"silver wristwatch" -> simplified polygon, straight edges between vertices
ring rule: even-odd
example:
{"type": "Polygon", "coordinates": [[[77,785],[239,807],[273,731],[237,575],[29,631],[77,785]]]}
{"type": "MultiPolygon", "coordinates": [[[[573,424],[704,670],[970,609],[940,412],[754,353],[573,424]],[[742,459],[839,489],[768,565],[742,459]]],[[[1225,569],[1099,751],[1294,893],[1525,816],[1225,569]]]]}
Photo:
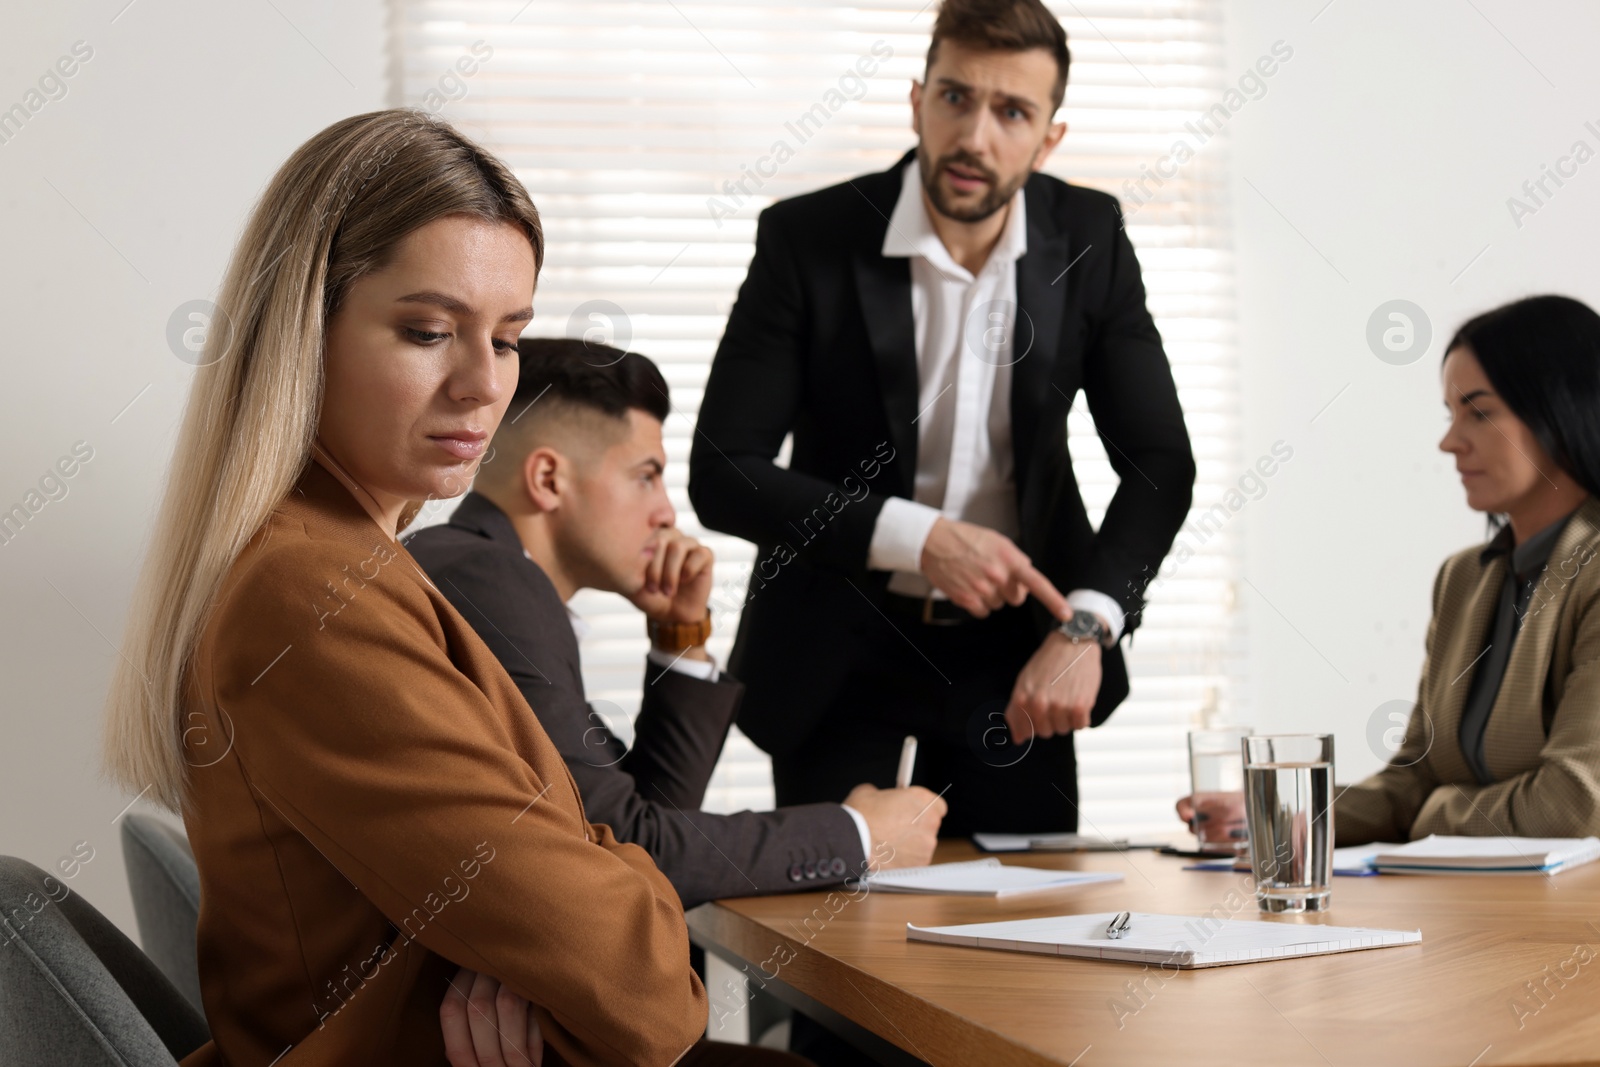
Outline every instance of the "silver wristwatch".
{"type": "Polygon", "coordinates": [[[1079,609],[1074,611],[1072,615],[1058,626],[1058,630],[1075,644],[1093,641],[1103,646],[1108,643],[1109,631],[1097,616],[1091,612],[1079,609]]]}

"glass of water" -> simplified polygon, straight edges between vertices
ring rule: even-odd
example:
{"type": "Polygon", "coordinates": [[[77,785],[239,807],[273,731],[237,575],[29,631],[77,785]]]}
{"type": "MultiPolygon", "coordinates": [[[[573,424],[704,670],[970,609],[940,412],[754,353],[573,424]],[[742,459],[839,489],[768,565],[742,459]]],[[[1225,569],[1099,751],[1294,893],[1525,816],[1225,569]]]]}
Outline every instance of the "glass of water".
{"type": "Polygon", "coordinates": [[[1332,804],[1333,736],[1324,734],[1250,736],[1242,739],[1247,822],[1258,903],[1263,912],[1321,912],[1329,906],[1334,834],[1332,804]]]}
{"type": "Polygon", "coordinates": [[[1249,727],[1234,726],[1190,731],[1188,737],[1192,803],[1197,817],[1190,827],[1203,851],[1230,851],[1242,856],[1248,849],[1247,832],[1244,823],[1244,777],[1241,742],[1252,732],[1249,727]]]}

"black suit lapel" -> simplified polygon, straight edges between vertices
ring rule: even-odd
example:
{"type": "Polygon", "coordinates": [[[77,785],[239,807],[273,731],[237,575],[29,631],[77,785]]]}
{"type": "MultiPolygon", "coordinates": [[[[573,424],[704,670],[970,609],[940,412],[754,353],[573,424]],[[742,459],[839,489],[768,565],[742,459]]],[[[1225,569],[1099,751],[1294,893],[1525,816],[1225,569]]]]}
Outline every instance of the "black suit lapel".
{"type": "MultiPolygon", "coordinates": [[[[498,629],[497,619],[501,611],[518,613],[522,619],[537,618],[543,634],[549,635],[548,640],[542,640],[538,651],[542,662],[547,654],[562,664],[569,676],[569,684],[582,694],[581,656],[567,608],[546,572],[527,555],[516,528],[507,514],[491,500],[475,491],[468,491],[447,522],[449,526],[487,538],[498,551],[514,556],[534,577],[537,593],[531,597],[521,595],[511,604],[489,605],[494,614],[475,604],[467,603],[486,625],[498,629]]],[[[551,664],[535,665],[530,657],[534,650],[518,648],[521,657],[545,682],[553,681],[546,669],[551,664]]],[[[451,593],[464,598],[460,590],[452,588],[451,593]]]]}
{"type": "Polygon", "coordinates": [[[886,258],[880,250],[902,188],[901,169],[915,154],[908,151],[890,170],[850,182],[867,206],[853,263],[854,276],[865,326],[876,366],[889,430],[907,496],[912,490],[917,451],[915,425],[919,387],[911,297],[910,261],[905,257],[886,258]]]}
{"type": "Polygon", "coordinates": [[[876,251],[856,257],[855,265],[856,280],[869,340],[875,360],[892,444],[909,493],[912,473],[916,465],[917,440],[914,423],[919,390],[919,374],[916,360],[909,263],[906,258],[886,258],[876,251]]]}
{"type": "Polygon", "coordinates": [[[1067,287],[1063,276],[1068,266],[1069,241],[1066,234],[1055,231],[1039,197],[1028,200],[1027,252],[1017,261],[1016,280],[1018,308],[1014,337],[1011,391],[1012,442],[1016,484],[1020,491],[1027,483],[1029,458],[1033,455],[1043,415],[1071,402],[1056,394],[1051,381],[1057,355],[1067,287]]]}

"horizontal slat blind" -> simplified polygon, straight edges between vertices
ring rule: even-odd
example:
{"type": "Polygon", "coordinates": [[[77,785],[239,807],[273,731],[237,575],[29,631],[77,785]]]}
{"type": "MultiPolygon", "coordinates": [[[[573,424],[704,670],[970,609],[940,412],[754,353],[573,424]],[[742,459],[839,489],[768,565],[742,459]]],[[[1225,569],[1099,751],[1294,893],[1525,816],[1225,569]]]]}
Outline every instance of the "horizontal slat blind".
{"type": "MultiPolygon", "coordinates": [[[[935,7],[912,0],[878,0],[850,5],[742,0],[571,3],[561,0],[400,0],[395,18],[394,102],[432,109],[490,147],[517,170],[544,216],[548,249],[530,334],[598,337],[647,354],[663,366],[677,409],[666,425],[669,489],[684,527],[714,545],[720,583],[745,581],[754,559],[750,544],[701,529],[686,499],[687,459],[695,416],[712,355],[751,254],[756,215],[769,202],[889,166],[913,141],[906,98],[911,80],[920,77],[935,7]]],[[[1119,195],[1176,377],[1199,462],[1196,514],[1217,505],[1242,473],[1233,339],[1232,269],[1221,140],[1201,142],[1184,126],[1222,99],[1225,86],[1218,0],[1131,2],[1049,4],[1068,30],[1074,60],[1063,115],[1070,132],[1048,168],[1054,175],[1119,195]],[[1180,165],[1164,162],[1180,139],[1196,151],[1180,165]],[[1170,177],[1129,186],[1159,165],[1170,177]]],[[[1193,558],[1168,560],[1132,649],[1133,695],[1106,726],[1079,737],[1084,826],[1110,833],[1172,831],[1171,802],[1187,785],[1183,734],[1209,708],[1229,713],[1240,638],[1232,591],[1238,568],[1238,531],[1225,519],[1184,535],[1193,558]]],[[[645,640],[641,617],[619,596],[585,591],[572,604],[593,628],[584,645],[586,683],[625,739],[640,698],[645,640]]],[[[771,806],[770,770],[764,755],[735,731],[706,800],[711,811],[771,806]]],[[[1069,420],[1069,442],[1092,518],[1098,523],[1117,483],[1081,398],[1069,420]]],[[[725,661],[736,619],[721,616],[711,650],[725,661]]],[[[440,521],[448,509],[435,507],[421,521],[440,521]]]]}

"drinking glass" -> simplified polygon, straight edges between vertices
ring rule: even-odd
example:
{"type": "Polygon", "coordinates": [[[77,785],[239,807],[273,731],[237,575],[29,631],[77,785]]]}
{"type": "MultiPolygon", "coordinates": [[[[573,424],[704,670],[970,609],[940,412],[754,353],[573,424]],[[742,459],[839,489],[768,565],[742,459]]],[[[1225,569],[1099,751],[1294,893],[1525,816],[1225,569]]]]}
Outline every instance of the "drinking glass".
{"type": "Polygon", "coordinates": [[[1247,821],[1258,905],[1263,912],[1321,912],[1329,907],[1334,835],[1332,801],[1334,741],[1330,734],[1248,736],[1242,740],[1247,821]]]}
{"type": "Polygon", "coordinates": [[[1203,851],[1231,851],[1241,856],[1248,850],[1247,831],[1244,824],[1244,780],[1241,742],[1252,732],[1248,726],[1232,726],[1190,731],[1188,745],[1191,782],[1190,794],[1196,817],[1190,826],[1203,851]]]}

